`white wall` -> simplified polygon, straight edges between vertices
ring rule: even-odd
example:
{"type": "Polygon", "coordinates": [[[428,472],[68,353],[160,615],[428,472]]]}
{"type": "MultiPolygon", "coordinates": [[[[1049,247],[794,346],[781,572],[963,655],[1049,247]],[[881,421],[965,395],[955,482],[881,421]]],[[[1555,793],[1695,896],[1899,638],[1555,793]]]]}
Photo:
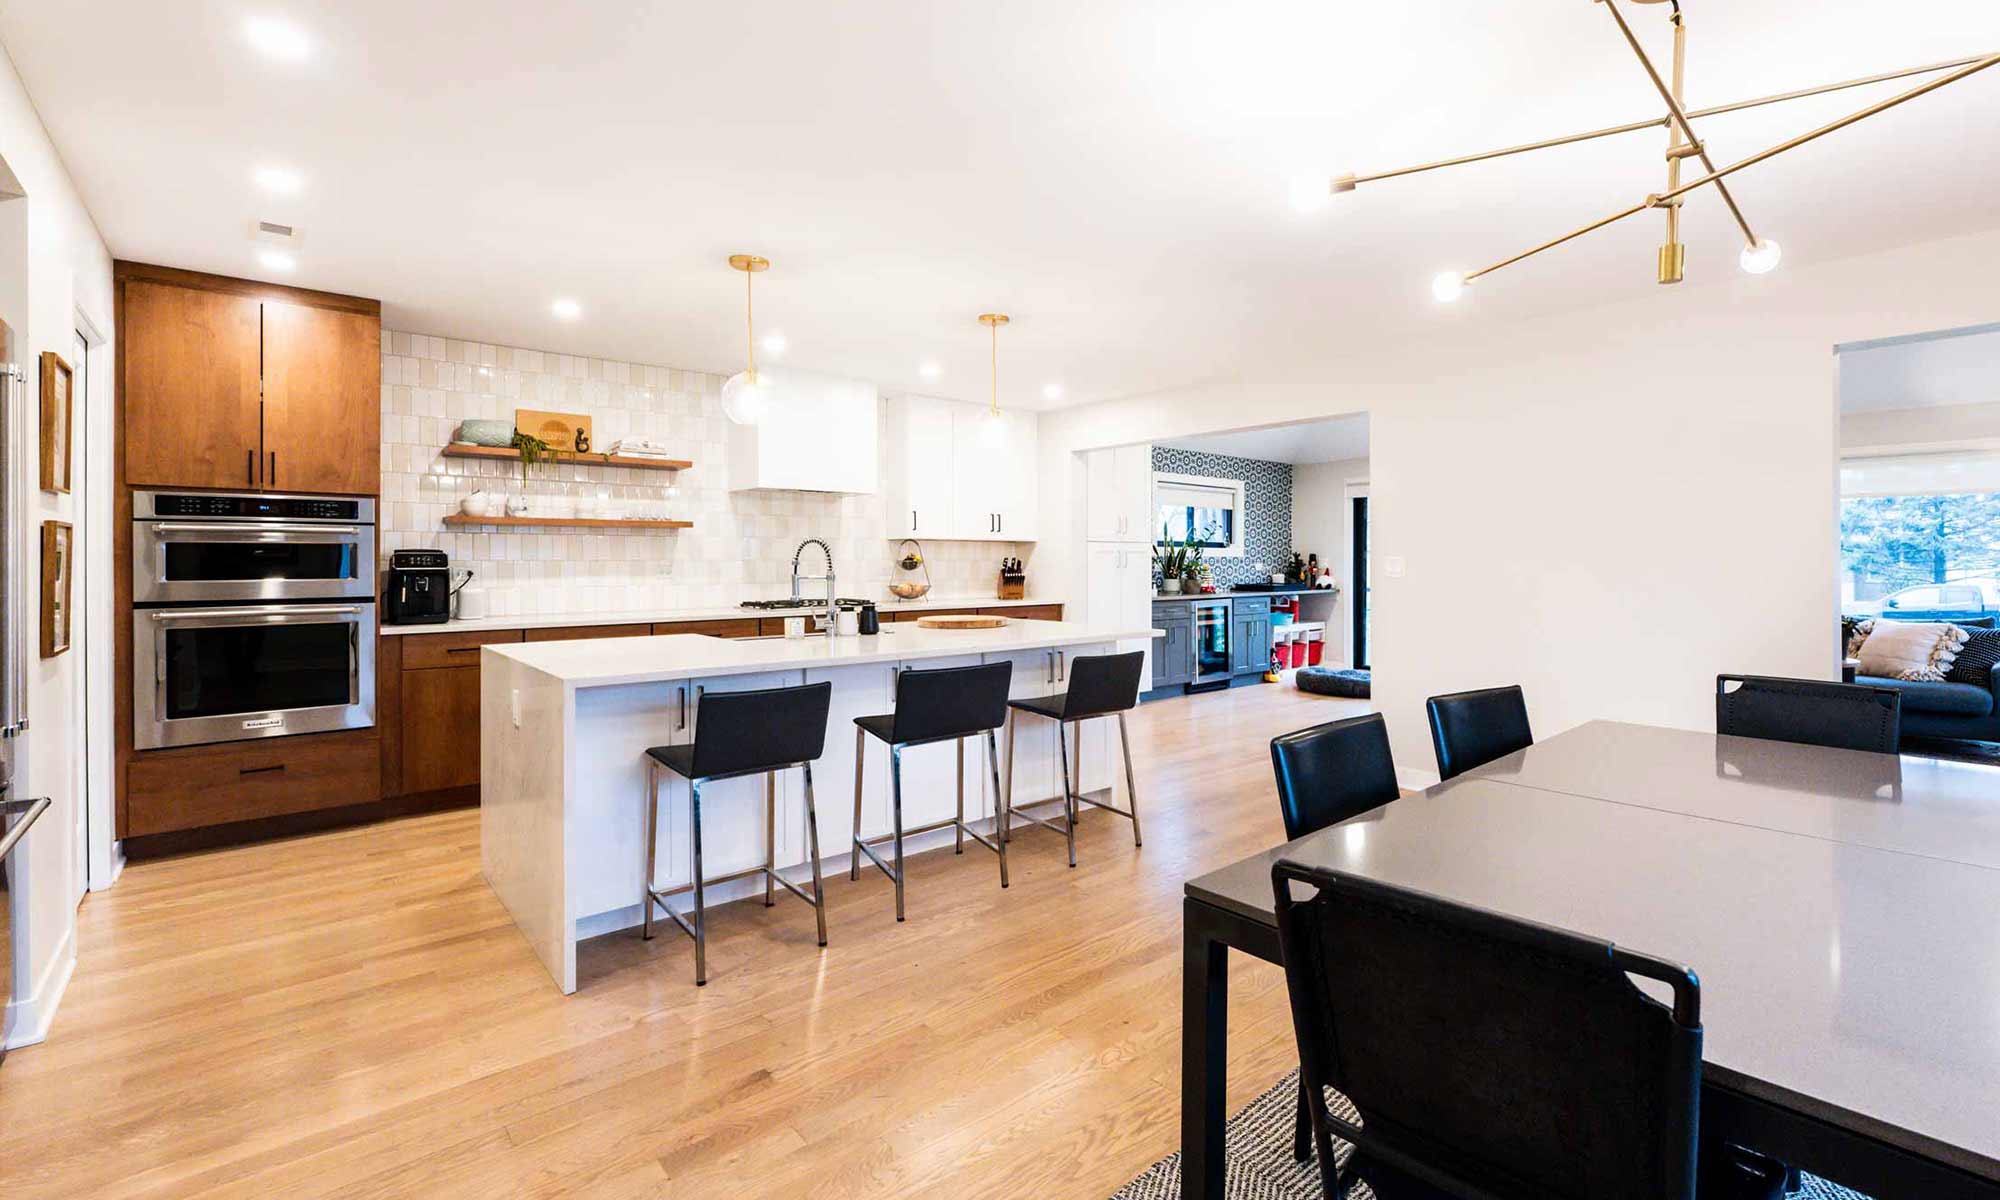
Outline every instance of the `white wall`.
{"type": "MultiPolygon", "coordinates": [[[[1527,686],[1536,731],[1545,736],[1596,717],[1711,728],[1713,675],[1728,669],[1832,678],[1836,589],[1836,343],[1983,323],[2000,315],[1989,266],[2000,259],[2000,232],[1834,262],[1790,265],[1772,276],[1639,290],[1565,317],[1509,323],[1504,282],[1438,314],[1434,331],[1423,344],[1385,345],[1314,377],[1239,380],[1107,402],[1044,416],[1043,453],[1369,411],[1376,595],[1375,702],[1389,720],[1397,760],[1412,774],[1434,768],[1421,708],[1427,694],[1512,681],[1527,686]],[[1406,559],[1405,578],[1385,578],[1383,556],[1406,559]]],[[[1044,543],[1037,555],[1045,573],[1074,571],[1075,546],[1044,543]]],[[[1076,500],[1052,490],[1042,501],[1052,511],[1076,500]]],[[[1044,471],[1045,487],[1062,485],[1059,472],[1044,471]]]]}
{"type": "Polygon", "coordinates": [[[1322,565],[1332,567],[1340,589],[1328,618],[1326,637],[1328,657],[1344,662],[1349,661],[1351,578],[1347,494],[1348,485],[1368,481],[1369,459],[1359,458],[1326,463],[1295,464],[1293,468],[1292,541],[1301,553],[1316,554],[1322,565]]]}
{"type": "MultiPolygon", "coordinates": [[[[0,221],[0,252],[0,314],[17,332],[17,357],[33,364],[45,349],[70,357],[79,311],[107,336],[113,328],[110,255],[76,192],[10,62],[0,59],[0,157],[26,197],[0,202],[9,215],[0,221]]],[[[23,953],[9,1016],[9,1043],[38,1040],[44,1035],[75,958],[75,908],[84,884],[78,868],[76,761],[85,744],[72,716],[84,681],[84,629],[79,627],[72,652],[47,661],[40,658],[32,631],[28,659],[31,728],[16,748],[17,795],[49,795],[56,804],[24,842],[16,940],[23,953]]],[[[102,581],[110,578],[108,536],[85,541],[84,495],[35,492],[14,531],[31,550],[26,593],[38,598],[40,524],[45,519],[66,520],[79,529],[78,559],[102,581]]],[[[113,368],[109,348],[91,357],[94,388],[89,404],[78,401],[73,416],[76,443],[91,448],[92,462],[72,464],[80,480],[87,472],[101,490],[109,476],[108,414],[113,368]]],[[[108,593],[93,611],[79,581],[73,597],[81,620],[108,631],[108,593]]],[[[92,682],[92,709],[106,715],[94,728],[108,742],[108,676],[92,682]]],[[[34,472],[33,448],[24,448],[15,469],[34,472]]],[[[109,745],[92,745],[91,753],[108,755],[109,745]]]]}

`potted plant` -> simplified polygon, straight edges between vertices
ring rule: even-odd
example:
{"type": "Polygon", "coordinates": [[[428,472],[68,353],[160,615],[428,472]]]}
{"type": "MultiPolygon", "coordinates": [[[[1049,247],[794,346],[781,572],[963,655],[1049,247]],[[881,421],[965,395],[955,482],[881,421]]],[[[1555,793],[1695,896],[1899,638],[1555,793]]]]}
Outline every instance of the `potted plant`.
{"type": "Polygon", "coordinates": [[[1181,592],[1183,579],[1189,565],[1191,549],[1186,543],[1177,543],[1171,539],[1167,526],[1163,524],[1162,537],[1153,550],[1153,561],[1161,576],[1161,594],[1175,595],[1181,592]]]}

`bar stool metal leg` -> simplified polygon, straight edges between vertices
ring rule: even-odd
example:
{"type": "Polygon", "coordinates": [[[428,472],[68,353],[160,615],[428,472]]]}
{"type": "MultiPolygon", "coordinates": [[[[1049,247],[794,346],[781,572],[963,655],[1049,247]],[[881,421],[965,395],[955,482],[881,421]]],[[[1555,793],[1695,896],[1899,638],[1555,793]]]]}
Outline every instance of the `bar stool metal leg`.
{"type": "Polygon", "coordinates": [[[1068,848],[1068,865],[1073,869],[1076,865],[1075,840],[1075,826],[1076,822],[1073,787],[1070,772],[1070,762],[1069,747],[1065,744],[1067,723],[1057,720],[1059,760],[1063,777],[1065,834],[1068,848]]]}
{"type": "Polygon", "coordinates": [[[1130,748],[1125,713],[1121,711],[1117,716],[1121,751],[1128,790],[1128,807],[1133,827],[1135,849],[1142,846],[1139,812],[1139,803],[1134,776],[1133,760],[1130,748]]]}
{"type": "Polygon", "coordinates": [[[813,896],[816,913],[819,946],[826,947],[827,940],[825,901],[811,762],[801,763],[803,771],[807,833],[813,885],[813,896]]]}
{"type": "Polygon", "coordinates": [[[852,830],[852,845],[850,851],[850,881],[858,881],[862,834],[862,816],[863,774],[865,765],[866,739],[865,731],[857,726],[856,739],[854,780],[854,814],[852,830]]]}
{"type": "Polygon", "coordinates": [[[645,876],[642,892],[642,940],[651,940],[654,902],[653,893],[656,882],[657,829],[659,800],[657,764],[648,756],[646,781],[647,793],[646,857],[645,876]]]}
{"type": "Polygon", "coordinates": [[[890,749],[892,786],[892,811],[894,846],[894,878],[897,920],[901,923],[905,918],[904,889],[905,872],[902,807],[901,747],[892,745],[890,749]]]}
{"type": "Polygon", "coordinates": [[[768,908],[775,906],[775,819],[776,815],[775,798],[776,772],[766,772],[766,825],[765,892],[764,906],[768,908]]]}
{"type": "MultiPolygon", "coordinates": [[[[1072,728],[1074,739],[1070,749],[1074,790],[1079,794],[1084,791],[1084,778],[1081,767],[1082,721],[1077,721],[1072,728]]],[[[1081,810],[1080,806],[1075,809],[1072,819],[1080,818],[1081,810]]]]}
{"type": "Polygon", "coordinates": [[[1002,796],[998,750],[994,731],[990,729],[985,732],[987,757],[993,785],[996,804],[994,835],[1000,870],[1001,885],[1003,889],[1009,887],[1006,828],[1005,802],[1002,796]]]}
{"type": "Polygon", "coordinates": [[[964,844],[965,796],[964,775],[965,762],[964,745],[964,738],[955,738],[956,760],[956,823],[954,831],[955,841],[955,854],[962,855],[964,844]]]}
{"type": "Polygon", "coordinates": [[[705,962],[706,919],[702,857],[701,782],[693,779],[690,783],[691,799],[691,838],[693,863],[694,931],[697,986],[704,986],[706,981],[705,962]]]}
{"type": "Polygon", "coordinates": [[[1001,806],[1003,820],[1000,830],[1000,839],[1003,845],[1011,839],[1011,820],[1013,809],[1013,790],[1015,771],[1015,737],[1018,714],[1010,709],[1006,719],[1005,791],[1001,806]]]}

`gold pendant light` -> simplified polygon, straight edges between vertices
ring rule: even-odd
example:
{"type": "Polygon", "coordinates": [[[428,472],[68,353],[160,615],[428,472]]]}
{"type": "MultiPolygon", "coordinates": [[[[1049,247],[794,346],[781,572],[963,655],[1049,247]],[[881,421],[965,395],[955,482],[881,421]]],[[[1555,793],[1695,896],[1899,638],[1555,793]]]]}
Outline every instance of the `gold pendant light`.
{"type": "MultiPolygon", "coordinates": [[[[1616,0],[1595,0],[1604,7],[1666,109],[1660,117],[1372,174],[1342,174],[1329,181],[1332,194],[1352,192],[1361,184],[1648,129],[1666,129],[1670,136],[1665,152],[1666,186],[1629,207],[1474,272],[1448,271],[1433,279],[1432,292],[1441,303],[1457,300],[1472,282],[1493,272],[1650,209],[1663,211],[1667,236],[1656,257],[1656,278],[1661,284],[1679,283],[1685,275],[1685,246],[1680,242],[1682,198],[1699,189],[1711,186],[1744,238],[1738,264],[1749,274],[1762,274],[1776,268],[1782,255],[1778,243],[1755,233],[1724,179],[1740,171],[2000,63],[2000,53],[1975,55],[1689,111],[1684,102],[1686,31],[1679,0],[1669,0],[1673,42],[1670,78],[1663,78],[1633,32],[1616,0]],[[1711,158],[1705,141],[1694,132],[1691,120],[1920,75],[1946,73],[1850,114],[1719,168],[1711,158]],[[1697,159],[1704,172],[1691,180],[1682,180],[1684,159],[1697,159]]],[[[1663,0],[1631,0],[1641,4],[1658,4],[1663,0]]]]}
{"type": "Polygon", "coordinates": [[[988,327],[991,332],[991,377],[989,408],[982,430],[982,437],[989,446],[1005,441],[1006,425],[997,403],[997,337],[999,328],[1009,323],[1009,315],[997,313],[985,313],[978,317],[979,322],[988,327]]]}
{"type": "Polygon", "coordinates": [[[744,273],[746,288],[746,370],[726,380],[722,392],[722,403],[725,416],[735,424],[756,425],[769,409],[769,390],[759,377],[755,362],[754,311],[751,287],[755,274],[767,270],[770,264],[768,259],[756,255],[734,254],[728,260],[729,266],[744,273]]]}

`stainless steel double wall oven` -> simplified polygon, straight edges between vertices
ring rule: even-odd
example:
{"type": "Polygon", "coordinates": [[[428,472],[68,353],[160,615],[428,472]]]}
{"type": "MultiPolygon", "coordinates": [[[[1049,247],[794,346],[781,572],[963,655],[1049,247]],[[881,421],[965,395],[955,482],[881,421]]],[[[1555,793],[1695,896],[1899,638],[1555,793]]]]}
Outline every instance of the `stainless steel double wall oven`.
{"type": "Polygon", "coordinates": [[[302,495],[134,491],[133,496],[133,679],[135,747],[144,749],[370,727],[375,708],[375,500],[302,495]]]}

